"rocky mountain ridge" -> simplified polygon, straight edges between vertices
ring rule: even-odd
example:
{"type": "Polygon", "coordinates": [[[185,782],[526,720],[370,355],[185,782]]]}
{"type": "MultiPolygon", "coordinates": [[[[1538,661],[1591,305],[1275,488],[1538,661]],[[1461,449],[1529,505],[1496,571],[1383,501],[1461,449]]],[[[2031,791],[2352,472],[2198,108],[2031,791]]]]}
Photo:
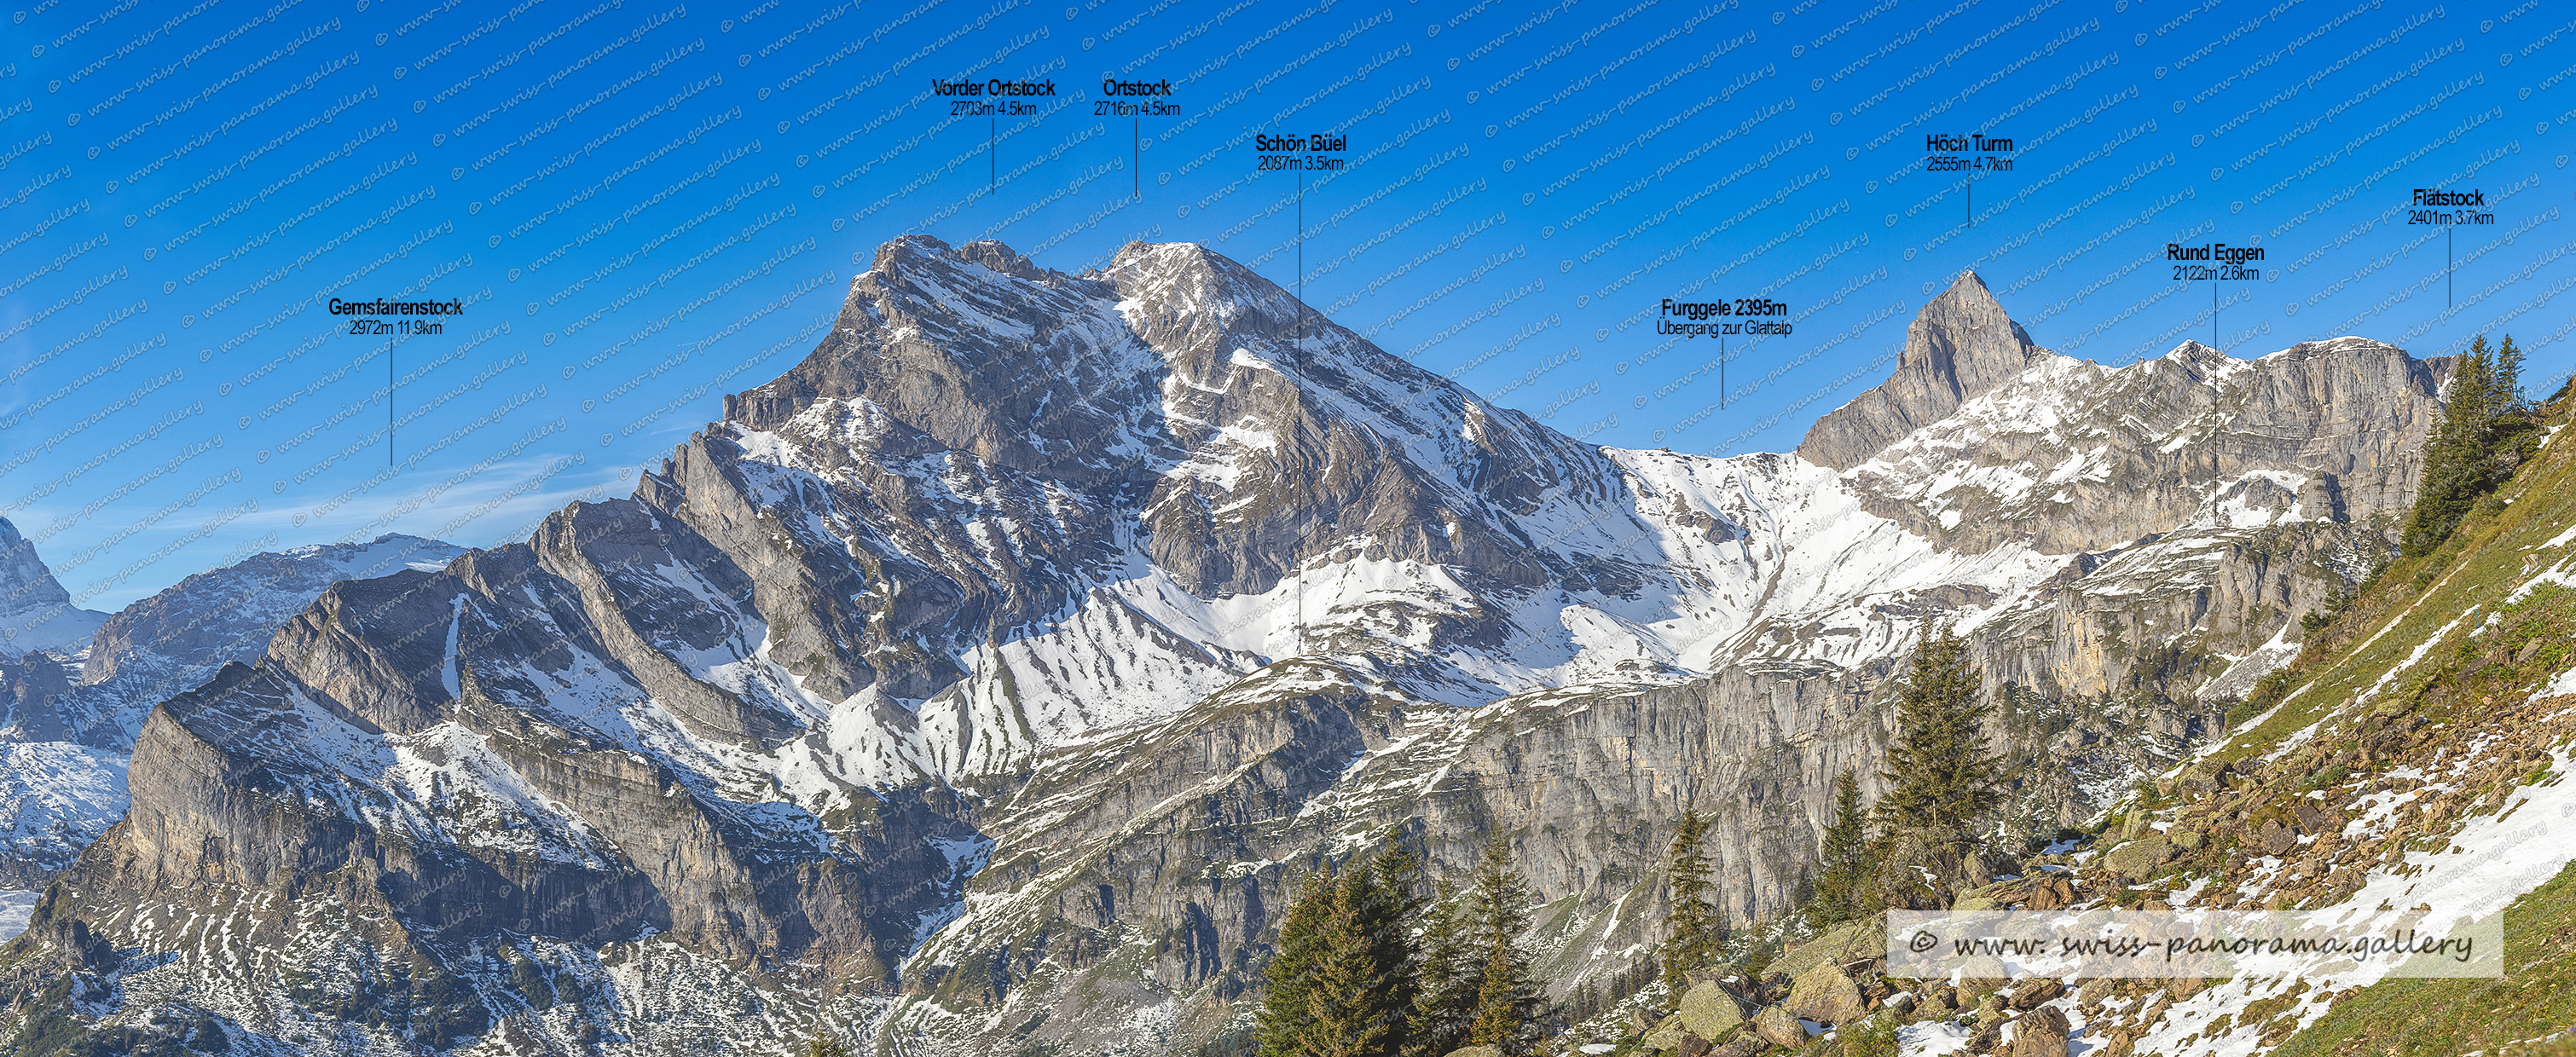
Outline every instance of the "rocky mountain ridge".
{"type": "MultiPolygon", "coordinates": [[[[442,565],[464,549],[419,537],[387,535],[367,543],[318,545],[253,555],[237,563],[198,574],[100,619],[79,642],[0,657],[0,887],[32,887],[66,864],[125,812],[128,756],[152,706],[200,686],[226,663],[256,659],[277,629],[339,579],[370,578],[414,564],[442,565]]],[[[51,575],[29,547],[19,565],[28,582],[51,582],[51,575]]],[[[8,522],[0,518],[0,537],[17,538],[8,522]]]]}
{"type": "Polygon", "coordinates": [[[1927,617],[1979,636],[1991,685],[2013,687],[2008,743],[2033,765],[2022,810],[2044,831],[2197,736],[2202,682],[2278,664],[2297,617],[2385,548],[2371,522],[2411,492],[2413,445],[2331,433],[2421,423],[2437,405],[2438,367],[2357,338],[2222,364],[2201,349],[2115,370],[2047,354],[1968,275],[1923,309],[1895,381],[1828,417],[1803,454],[1711,459],[1585,446],[1374,348],[1235,263],[1195,245],[1130,245],[1099,273],[1048,272],[999,245],[910,237],[882,247],[816,352],[781,379],[738,396],[627,499],[566,508],[524,542],[330,590],[278,632],[264,655],[152,710],[136,744],[134,809],[49,889],[25,937],[0,953],[0,990],[88,995],[78,1032],[134,1032],[201,1017],[234,1045],[296,1051],[326,1037],[644,1053],[841,1030],[886,1053],[1111,1043],[1184,1051],[1235,1026],[1293,876],[1394,826],[1419,837],[1437,873],[1461,870],[1488,833],[1507,834],[1546,906],[1539,944],[1561,989],[1589,986],[1638,958],[1661,919],[1653,864],[1685,805],[1717,816],[1717,891],[1737,921],[1779,912],[1794,900],[1837,771],[1873,769],[1886,729],[1877,689],[1927,617]],[[183,938],[231,920],[253,923],[255,957],[183,938]],[[746,1027],[706,1011],[760,1010],[746,1027]]]}

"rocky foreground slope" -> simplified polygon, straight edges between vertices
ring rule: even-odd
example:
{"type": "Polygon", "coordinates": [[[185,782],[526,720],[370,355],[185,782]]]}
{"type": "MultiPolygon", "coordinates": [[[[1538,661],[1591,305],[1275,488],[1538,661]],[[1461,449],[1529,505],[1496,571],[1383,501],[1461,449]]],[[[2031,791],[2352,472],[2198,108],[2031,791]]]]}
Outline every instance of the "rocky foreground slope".
{"type": "Polygon", "coordinates": [[[624,500],[570,506],[524,541],[423,570],[335,585],[278,632],[263,655],[153,709],[135,745],[132,810],[51,884],[0,969],[23,1053],[86,1039],[269,1051],[786,1050],[818,1030],[902,1054],[1105,1046],[1180,1052],[1237,1028],[1292,878],[1394,824],[1421,839],[1437,872],[1461,871],[1488,834],[1504,833],[1546,906],[1536,946],[1561,990],[1593,987],[1642,956],[1661,918],[1654,864],[1684,806],[1716,815],[1719,894],[1738,921],[1779,912],[1794,900],[1835,772],[1872,769],[1886,731],[1876,689],[1927,617],[1980,632],[1990,685],[2010,685],[2009,743],[2028,768],[2018,825],[2048,832],[2209,729],[2203,684],[2258,675],[2296,652],[2296,617],[2372,563],[2411,480],[2443,365],[2350,337],[2238,362],[2197,346],[2115,370],[2034,346],[1972,274],[1923,308],[1891,382],[1825,419],[1800,453],[1719,460],[1585,446],[1375,348],[1233,262],[1195,245],[1130,245],[1102,272],[1048,272],[999,245],[890,242],[855,282],[831,336],[786,376],[738,397],[624,500]]]}

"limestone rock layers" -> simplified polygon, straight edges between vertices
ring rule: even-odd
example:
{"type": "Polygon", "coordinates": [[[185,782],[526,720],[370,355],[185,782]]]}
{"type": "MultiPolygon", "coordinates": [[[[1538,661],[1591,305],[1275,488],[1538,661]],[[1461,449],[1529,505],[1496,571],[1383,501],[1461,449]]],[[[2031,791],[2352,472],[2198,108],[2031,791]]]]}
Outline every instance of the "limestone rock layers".
{"type": "Polygon", "coordinates": [[[25,941],[0,952],[0,991],[37,994],[57,972],[121,987],[90,1030],[207,1015],[294,1046],[333,1023],[447,1050],[486,1036],[585,1052],[681,1052],[738,1027],[745,1047],[792,1048],[820,1015],[958,1046],[1094,1046],[1167,1014],[1177,1050],[1210,1036],[1256,986],[1295,879],[1313,864],[1404,832],[1452,877],[1501,833],[1543,901],[1549,978],[1578,987],[1624,968],[1660,929],[1659,859],[1682,810],[1714,816],[1715,888],[1737,924],[1790,906],[1845,768],[1874,784],[1891,676],[1926,618],[1969,631],[1993,688],[2015,687],[1999,739],[2025,773],[2033,817],[2079,811],[2092,788],[2195,735],[2187,698],[2222,669],[2295,646],[2296,616],[2368,565],[2372,516],[2403,504],[2442,366],[2355,338],[2239,362],[2197,347],[2118,369],[2049,354],[1969,275],[1922,309],[1895,377],[1821,421],[1797,454],[1715,459],[1587,446],[1383,351],[1203,246],[1131,244],[1097,273],[1050,272],[1000,245],[910,237],[882,247],[815,352],[778,379],[738,396],[622,499],[565,508],[523,542],[331,588],[277,630],[264,655],[152,709],[134,749],[134,810],[52,885],[25,941]]]}

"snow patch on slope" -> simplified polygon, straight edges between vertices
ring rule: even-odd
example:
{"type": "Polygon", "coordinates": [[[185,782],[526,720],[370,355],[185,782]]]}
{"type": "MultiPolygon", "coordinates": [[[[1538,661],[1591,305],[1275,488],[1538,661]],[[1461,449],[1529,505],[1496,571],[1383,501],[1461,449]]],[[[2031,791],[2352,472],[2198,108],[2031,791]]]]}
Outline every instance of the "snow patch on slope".
{"type": "MultiPolygon", "coordinates": [[[[2505,797],[2502,811],[2470,820],[2437,851],[2408,851],[2402,863],[2370,871],[2362,888],[2343,902],[2311,912],[2311,919],[2335,924],[2339,935],[2393,935],[2411,928],[2435,937],[2502,912],[2506,905],[2549,880],[2567,866],[2567,819],[2576,817],[2576,783],[2558,781],[2553,785],[2523,785],[2505,797]]],[[[2262,1050],[2263,1021],[2211,1031],[2218,1016],[2239,1014],[2251,1003],[2280,995],[2294,980],[2308,991],[2298,1010],[2300,1030],[2327,1014],[2322,998],[2383,980],[2394,966],[2387,960],[2332,964],[2322,959],[2308,969],[2279,976],[2243,977],[2214,982],[2210,988],[2173,1005],[2151,1033],[2135,1042],[2134,1052],[2248,1055],[2262,1050]]],[[[2360,833],[2394,812],[2383,810],[2347,825],[2347,834],[2360,833]]],[[[2553,754],[2549,770],[2561,776],[2576,762],[2564,751],[2553,754]]]]}
{"type": "Polygon", "coordinates": [[[41,892],[21,890],[0,890],[0,942],[5,942],[24,932],[28,925],[34,907],[41,896],[41,892]]]}
{"type": "Polygon", "coordinates": [[[65,862],[123,816],[128,804],[126,782],[128,754],[64,742],[0,743],[0,854],[65,862]]]}

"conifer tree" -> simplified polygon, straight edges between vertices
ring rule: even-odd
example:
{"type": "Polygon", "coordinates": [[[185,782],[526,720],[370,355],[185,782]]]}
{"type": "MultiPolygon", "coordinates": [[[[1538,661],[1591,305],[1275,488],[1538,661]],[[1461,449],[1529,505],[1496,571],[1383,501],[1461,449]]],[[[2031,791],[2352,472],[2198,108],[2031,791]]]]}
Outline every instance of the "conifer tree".
{"type": "Polygon", "coordinates": [[[1708,867],[1703,850],[1708,820],[1693,808],[1681,817],[1670,849],[1668,871],[1668,934],[1662,954],[1663,979],[1676,999],[1690,987],[1686,972],[1707,963],[1715,955],[1719,940],[1715,908],[1707,901],[1708,867]]]}
{"type": "Polygon", "coordinates": [[[1912,654],[1912,670],[1899,702],[1899,731],[1879,779],[1887,786],[1876,807],[1876,820],[1884,833],[1911,836],[1929,852],[1950,863],[1964,855],[1977,821],[2002,802],[1997,763],[1981,727],[1988,710],[1982,697],[1980,676],[1969,667],[1967,644],[1945,626],[1922,635],[1912,654]]]}
{"type": "Polygon", "coordinates": [[[1261,1057],[1401,1057],[1413,1030],[1420,967],[1411,930],[1420,905],[1421,860],[1399,840],[1364,863],[1353,863],[1337,872],[1328,864],[1302,883],[1283,920],[1279,947],[1266,972],[1269,985],[1257,1018],[1261,1057]]]}
{"type": "Polygon", "coordinates": [[[1322,957],[1336,890],[1341,887],[1329,863],[1324,865],[1302,881],[1282,923],[1278,948],[1265,972],[1267,983],[1262,1008],[1255,1014],[1260,1036],[1259,1057],[1315,1057],[1309,1012],[1317,964],[1322,957]]]}
{"type": "Polygon", "coordinates": [[[1306,1053],[1316,1057],[1399,1057],[1407,1009],[1393,1001],[1404,966],[1386,941],[1391,920],[1375,870],[1351,869],[1329,888],[1307,989],[1306,1053]]]}
{"type": "Polygon", "coordinates": [[[1837,777],[1835,815],[1824,836],[1812,918],[1818,925],[1848,920],[1865,912],[1863,894],[1874,868],[1861,807],[1856,771],[1848,767],[1837,777]]]}
{"type": "Polygon", "coordinates": [[[2523,355],[2509,334],[2491,351],[2484,335],[2476,336],[2468,353],[2458,357],[2440,418],[2426,436],[2417,498],[2400,541],[2400,552],[2410,557],[2425,555],[2440,547],[2483,497],[2507,481],[2523,453],[2518,443],[2530,428],[2519,379],[2523,355]]]}
{"type": "Polygon", "coordinates": [[[1414,1009],[1421,990],[1424,970],[1423,943],[1414,933],[1423,912],[1425,878],[1422,859],[1400,833],[1390,830],[1388,847],[1373,859],[1370,870],[1378,894],[1369,927],[1387,975],[1378,1000],[1399,1027],[1399,1037],[1410,1039],[1416,1032],[1413,1023],[1414,1009]]]}
{"type": "Polygon", "coordinates": [[[1541,1004],[1526,960],[1514,943],[1527,926],[1528,890],[1511,862],[1508,843],[1499,833],[1488,842],[1475,872],[1476,883],[1469,900],[1475,939],[1483,961],[1474,1010],[1465,1042],[1470,1045],[1496,1045],[1508,1053],[1524,1052],[1529,1025],[1541,1004]]]}
{"type": "Polygon", "coordinates": [[[1483,966],[1463,899],[1450,882],[1441,881],[1425,915],[1420,944],[1418,988],[1410,1023],[1411,1035],[1406,1050],[1407,1057],[1442,1057],[1461,1045],[1475,1012],[1483,966]]]}

